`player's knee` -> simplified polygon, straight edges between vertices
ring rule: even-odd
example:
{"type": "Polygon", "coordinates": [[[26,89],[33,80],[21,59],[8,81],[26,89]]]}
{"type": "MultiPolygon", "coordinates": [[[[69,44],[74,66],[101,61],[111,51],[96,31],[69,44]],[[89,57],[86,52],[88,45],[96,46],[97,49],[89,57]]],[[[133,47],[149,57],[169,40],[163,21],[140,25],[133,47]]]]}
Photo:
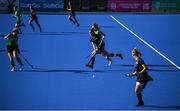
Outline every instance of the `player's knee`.
{"type": "Polygon", "coordinates": [[[16,59],[18,57],[15,55],[13,55],[13,58],[16,59]]]}
{"type": "Polygon", "coordinates": [[[15,58],[16,60],[17,56],[17,52],[15,50],[13,53],[13,58],[15,58]]]}
{"type": "Polygon", "coordinates": [[[140,92],[140,83],[138,82],[136,82],[135,91],[136,94],[139,94],[140,92]]]}
{"type": "Polygon", "coordinates": [[[135,93],[138,94],[140,93],[140,90],[136,89],[135,88],[135,93]]]}

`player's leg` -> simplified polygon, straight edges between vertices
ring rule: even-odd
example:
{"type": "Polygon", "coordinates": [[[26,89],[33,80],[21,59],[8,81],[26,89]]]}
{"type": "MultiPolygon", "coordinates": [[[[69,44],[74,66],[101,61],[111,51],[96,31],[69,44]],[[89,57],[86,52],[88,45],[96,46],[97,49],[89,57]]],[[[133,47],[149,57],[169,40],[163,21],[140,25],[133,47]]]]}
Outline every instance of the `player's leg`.
{"type": "Polygon", "coordinates": [[[91,58],[88,63],[89,64],[86,64],[87,67],[92,68],[94,67],[95,57],[94,55],[92,58],[91,56],[91,58]]]}
{"type": "Polygon", "coordinates": [[[108,61],[109,62],[108,65],[109,67],[112,63],[112,59],[110,57],[115,55],[112,53],[111,54],[105,50],[105,43],[103,41],[103,45],[102,43],[98,48],[99,52],[100,50],[101,55],[105,57],[108,61]]]}
{"type": "Polygon", "coordinates": [[[15,71],[15,65],[13,57],[13,53],[12,52],[8,52],[8,58],[9,56],[10,63],[12,67],[11,71],[13,71],[11,72],[15,71]]]}
{"type": "Polygon", "coordinates": [[[87,67],[92,68],[94,67],[95,57],[98,52],[95,50],[94,49],[91,55],[91,57],[88,63],[89,64],[86,64],[87,67]]]}
{"type": "Polygon", "coordinates": [[[35,19],[35,22],[39,28],[40,32],[42,32],[42,29],[39,23],[38,19],[35,19]]]}
{"type": "Polygon", "coordinates": [[[123,57],[121,53],[117,53],[119,54],[116,54],[116,56],[121,58],[122,60],[123,58],[123,57]]]}
{"type": "Polygon", "coordinates": [[[72,22],[73,22],[74,25],[75,23],[75,21],[74,21],[71,13],[68,17],[68,19],[72,22]]]}
{"type": "Polygon", "coordinates": [[[19,56],[18,55],[18,49],[15,49],[13,52],[13,57],[16,59],[20,66],[20,70],[23,70],[23,65],[21,60],[19,56]]]}
{"type": "Polygon", "coordinates": [[[10,63],[12,67],[11,71],[15,71],[15,65],[13,57],[13,47],[11,46],[6,46],[6,48],[9,60],[10,60],[10,63]]]}
{"type": "Polygon", "coordinates": [[[74,13],[72,17],[73,17],[74,20],[77,25],[77,27],[79,27],[79,23],[76,18],[75,13],[74,13]]]}
{"type": "Polygon", "coordinates": [[[138,104],[135,106],[143,106],[144,104],[142,97],[142,90],[146,87],[142,85],[144,84],[141,84],[141,83],[137,81],[136,84],[135,90],[138,100],[138,104]],[[144,88],[143,89],[143,87],[144,87],[144,88]]]}
{"type": "Polygon", "coordinates": [[[30,17],[29,23],[34,32],[35,29],[32,23],[33,21],[32,17],[31,19],[30,17]]]}
{"type": "Polygon", "coordinates": [[[108,66],[111,66],[112,64],[112,59],[109,57],[111,57],[109,53],[105,50],[105,49],[101,51],[102,56],[103,56],[107,59],[109,63],[108,62],[108,66]]]}
{"type": "Polygon", "coordinates": [[[19,27],[23,26],[24,28],[25,26],[24,22],[23,24],[21,18],[19,17],[17,21],[19,25],[19,27]]]}

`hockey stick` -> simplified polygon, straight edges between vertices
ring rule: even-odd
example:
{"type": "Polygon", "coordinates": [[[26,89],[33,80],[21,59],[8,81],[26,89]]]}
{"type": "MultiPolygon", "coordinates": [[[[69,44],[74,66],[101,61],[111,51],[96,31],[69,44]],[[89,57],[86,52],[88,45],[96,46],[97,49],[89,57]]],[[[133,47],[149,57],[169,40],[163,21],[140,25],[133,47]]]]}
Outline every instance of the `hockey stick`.
{"type": "Polygon", "coordinates": [[[26,62],[32,69],[34,69],[33,65],[20,53],[19,52],[20,55],[26,62]]]}

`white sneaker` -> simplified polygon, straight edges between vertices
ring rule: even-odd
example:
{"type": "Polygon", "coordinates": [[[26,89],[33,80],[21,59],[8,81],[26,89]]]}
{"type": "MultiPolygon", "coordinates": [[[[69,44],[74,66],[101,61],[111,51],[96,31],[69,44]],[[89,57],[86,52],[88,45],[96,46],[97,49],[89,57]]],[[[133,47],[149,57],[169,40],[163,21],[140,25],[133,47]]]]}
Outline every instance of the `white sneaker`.
{"type": "Polygon", "coordinates": [[[111,66],[112,65],[112,61],[109,61],[108,66],[111,66]]]}
{"type": "Polygon", "coordinates": [[[20,66],[19,71],[23,71],[23,66],[24,65],[20,66]]]}
{"type": "Polygon", "coordinates": [[[15,70],[14,66],[11,70],[11,72],[14,72],[15,70]]]}

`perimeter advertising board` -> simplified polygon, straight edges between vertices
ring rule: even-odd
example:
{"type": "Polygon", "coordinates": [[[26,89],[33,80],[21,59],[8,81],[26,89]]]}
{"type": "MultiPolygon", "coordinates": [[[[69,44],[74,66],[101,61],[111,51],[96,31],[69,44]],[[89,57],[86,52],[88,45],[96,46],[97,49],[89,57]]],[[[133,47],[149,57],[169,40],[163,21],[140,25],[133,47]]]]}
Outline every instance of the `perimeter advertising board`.
{"type": "Polygon", "coordinates": [[[64,9],[64,0],[20,0],[20,9],[24,11],[28,11],[29,10],[28,6],[30,5],[28,4],[33,4],[36,9],[36,10],[41,11],[48,11],[46,12],[53,11],[63,11],[64,9]]]}
{"type": "Polygon", "coordinates": [[[175,11],[180,12],[180,0],[153,0],[153,11],[158,11],[156,12],[161,11],[171,11],[175,12],[177,12],[175,11]]]}
{"type": "Polygon", "coordinates": [[[152,0],[108,0],[108,11],[123,12],[144,12],[148,11],[148,12],[152,10],[152,0]]]}

